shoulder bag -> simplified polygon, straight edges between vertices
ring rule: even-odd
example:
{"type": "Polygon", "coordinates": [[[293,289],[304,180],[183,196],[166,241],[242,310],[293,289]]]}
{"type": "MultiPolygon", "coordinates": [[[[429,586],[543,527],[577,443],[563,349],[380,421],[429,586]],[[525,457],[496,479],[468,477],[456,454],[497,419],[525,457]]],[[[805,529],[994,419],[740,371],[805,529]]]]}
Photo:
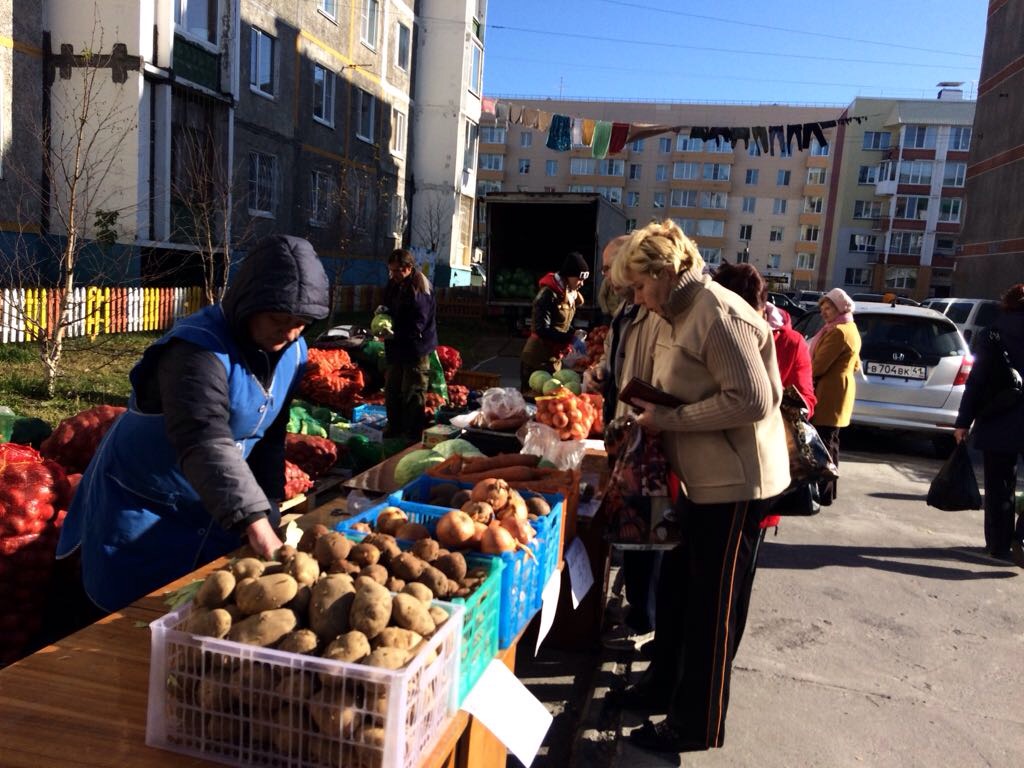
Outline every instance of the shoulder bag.
{"type": "Polygon", "coordinates": [[[998,330],[989,329],[987,333],[995,357],[982,397],[982,404],[978,411],[978,416],[987,417],[1007,411],[1020,403],[1024,397],[1024,383],[1020,374],[1011,362],[998,330]]]}

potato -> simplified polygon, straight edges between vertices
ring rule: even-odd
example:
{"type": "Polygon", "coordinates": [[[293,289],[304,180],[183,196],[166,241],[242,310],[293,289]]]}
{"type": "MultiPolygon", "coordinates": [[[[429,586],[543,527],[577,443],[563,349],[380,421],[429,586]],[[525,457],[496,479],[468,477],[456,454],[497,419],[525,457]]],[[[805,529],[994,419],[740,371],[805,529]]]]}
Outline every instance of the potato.
{"type": "Polygon", "coordinates": [[[355,594],[355,588],[352,578],[346,574],[330,574],[320,578],[311,588],[311,597],[309,611],[310,626],[319,637],[328,641],[349,630],[349,615],[355,594]]]}
{"type": "Polygon", "coordinates": [[[300,586],[310,585],[316,581],[320,574],[320,566],[317,560],[311,555],[307,553],[299,551],[288,561],[285,567],[285,572],[293,577],[300,586]]]}
{"type": "Polygon", "coordinates": [[[273,645],[281,640],[285,635],[294,630],[297,622],[296,615],[288,608],[278,608],[265,611],[252,615],[233,625],[228,633],[227,638],[234,641],[265,647],[273,645]]]}
{"type": "Polygon", "coordinates": [[[471,491],[468,489],[461,489],[453,495],[448,506],[455,509],[460,509],[466,502],[471,500],[471,491]]]}
{"type": "Polygon", "coordinates": [[[385,647],[380,647],[373,651],[364,659],[362,663],[371,666],[394,670],[398,669],[405,665],[409,660],[411,655],[408,651],[397,648],[385,647]]]}
{"type": "Polygon", "coordinates": [[[432,565],[427,565],[417,580],[430,588],[436,598],[444,598],[450,595],[458,588],[457,584],[449,579],[445,574],[432,565]]]}
{"type": "Polygon", "coordinates": [[[440,545],[438,541],[432,538],[420,539],[415,542],[411,550],[412,553],[424,561],[429,563],[438,557],[440,550],[440,545]]]}
{"type": "Polygon", "coordinates": [[[356,708],[356,700],[351,690],[336,691],[330,688],[325,688],[307,699],[307,707],[312,718],[320,732],[331,737],[348,739],[354,736],[357,726],[361,723],[362,715],[356,708]]]}
{"type": "Polygon", "coordinates": [[[465,558],[461,553],[449,553],[438,558],[431,564],[437,569],[443,573],[448,578],[457,582],[461,582],[465,577],[467,572],[467,566],[465,558]]]}
{"type": "Polygon", "coordinates": [[[304,628],[308,626],[309,607],[312,599],[312,591],[310,586],[306,585],[299,587],[295,597],[284,606],[294,611],[299,621],[299,626],[304,628]]]}
{"type": "Polygon", "coordinates": [[[277,669],[265,663],[245,661],[242,665],[231,672],[229,682],[232,696],[236,704],[243,705],[247,707],[255,701],[255,709],[262,712],[268,712],[278,703],[273,695],[280,683],[280,676],[277,669]]]}
{"type": "Polygon", "coordinates": [[[230,630],[233,622],[231,615],[228,611],[222,608],[207,609],[201,608],[192,611],[188,618],[186,625],[187,630],[197,635],[206,636],[220,639],[225,637],[230,630]]]}
{"type": "Polygon", "coordinates": [[[296,758],[301,755],[304,734],[310,731],[311,726],[308,716],[300,705],[283,705],[274,717],[274,723],[271,727],[271,733],[273,744],[277,751],[283,755],[296,758]]]}
{"type": "Polygon", "coordinates": [[[353,542],[337,531],[333,531],[320,536],[315,542],[313,555],[323,568],[336,561],[347,559],[353,546],[353,542]]]}
{"type": "Polygon", "coordinates": [[[373,545],[364,542],[353,546],[347,558],[361,567],[377,564],[381,558],[381,551],[373,545]]]}
{"type": "Polygon", "coordinates": [[[327,568],[327,572],[333,574],[345,574],[355,577],[360,571],[362,567],[348,559],[333,561],[327,568]]]}
{"type": "Polygon", "coordinates": [[[228,600],[236,586],[237,581],[234,575],[228,570],[217,570],[209,574],[204,580],[195,596],[195,604],[200,607],[211,608],[222,607],[228,600]]]}
{"type": "Polygon", "coordinates": [[[404,523],[408,521],[408,514],[403,510],[394,506],[385,506],[378,514],[375,526],[376,530],[388,534],[395,534],[395,531],[404,523]]]}
{"type": "Polygon", "coordinates": [[[399,591],[413,596],[423,603],[429,604],[434,598],[433,591],[423,583],[413,582],[406,585],[403,589],[399,591]]]}
{"type": "Polygon", "coordinates": [[[235,561],[231,564],[230,568],[237,581],[240,581],[247,578],[257,578],[263,574],[265,567],[264,561],[254,557],[246,557],[235,561]]]}
{"type": "Polygon", "coordinates": [[[392,597],[385,587],[365,577],[360,577],[357,584],[356,596],[353,601],[350,613],[350,626],[354,629],[361,631],[371,640],[379,634],[387,625],[391,617],[392,607],[392,597]]]}
{"type": "Polygon", "coordinates": [[[295,670],[287,670],[274,688],[274,692],[284,700],[298,700],[303,699],[311,695],[315,689],[315,679],[310,673],[306,673],[295,670]]]}
{"type": "Polygon", "coordinates": [[[359,575],[368,577],[380,584],[385,585],[389,578],[389,574],[386,568],[382,565],[378,563],[373,565],[367,566],[361,570],[359,575]]]}
{"type": "Polygon", "coordinates": [[[551,511],[550,506],[546,500],[540,496],[530,496],[525,499],[526,507],[529,514],[533,514],[539,517],[547,516],[551,511]]]}
{"type": "Polygon", "coordinates": [[[393,574],[406,581],[415,581],[420,575],[427,564],[426,562],[410,552],[404,552],[391,560],[390,569],[393,574]]]}
{"type": "Polygon", "coordinates": [[[398,527],[394,534],[396,538],[408,540],[417,540],[431,537],[430,533],[426,527],[419,523],[405,522],[398,527]]]}
{"type": "Polygon", "coordinates": [[[293,599],[298,591],[298,584],[292,576],[284,573],[265,575],[251,581],[245,580],[238,585],[235,590],[235,602],[245,614],[250,615],[274,609],[280,608],[293,599]]]}
{"type": "Polygon", "coordinates": [[[217,714],[208,716],[205,724],[204,737],[212,742],[228,745],[237,744],[243,735],[243,723],[240,718],[217,714]]]}
{"type": "Polygon", "coordinates": [[[397,592],[402,591],[406,585],[405,581],[394,576],[390,576],[385,583],[385,585],[390,592],[397,592]]]}
{"type": "Polygon", "coordinates": [[[431,505],[443,507],[450,507],[452,496],[460,490],[458,486],[453,483],[441,483],[430,488],[427,503],[431,505]]]}
{"type": "Polygon", "coordinates": [[[447,621],[449,617],[449,613],[441,607],[436,605],[433,605],[429,607],[428,611],[435,624],[435,627],[439,627],[447,621]]]}
{"type": "Polygon", "coordinates": [[[366,537],[362,543],[371,545],[377,548],[381,553],[380,562],[387,564],[395,557],[401,554],[401,550],[393,536],[381,533],[375,533],[366,537]]]}
{"type": "Polygon", "coordinates": [[[315,632],[309,629],[299,629],[291,632],[286,635],[280,640],[276,646],[278,650],[301,654],[314,654],[318,646],[319,641],[315,632]]]}
{"type": "Polygon", "coordinates": [[[284,544],[274,552],[273,559],[278,562],[286,565],[294,557],[298,550],[293,546],[288,544],[284,544]]]}
{"type": "Polygon", "coordinates": [[[316,541],[322,536],[330,533],[330,529],[323,524],[317,523],[304,531],[297,545],[297,551],[314,554],[316,541]]]}
{"type": "Polygon", "coordinates": [[[230,712],[232,708],[232,695],[231,688],[227,681],[218,679],[213,676],[204,676],[200,682],[199,689],[199,707],[208,712],[230,712]]]}
{"type": "Polygon", "coordinates": [[[406,593],[400,593],[393,598],[391,619],[393,624],[401,628],[411,630],[422,636],[430,635],[434,631],[435,627],[427,606],[413,595],[406,593]]]}
{"type": "Polygon", "coordinates": [[[371,650],[369,641],[365,634],[357,630],[353,630],[339,636],[328,645],[323,654],[323,658],[340,661],[351,662],[358,662],[370,654],[371,650]]]}
{"type": "MultiPolygon", "coordinates": [[[[409,651],[413,651],[419,643],[423,641],[423,636],[414,631],[394,626],[388,626],[375,639],[373,643],[373,648],[386,647],[397,648],[409,651]]],[[[433,623],[431,620],[431,625],[433,629],[433,623]]]]}

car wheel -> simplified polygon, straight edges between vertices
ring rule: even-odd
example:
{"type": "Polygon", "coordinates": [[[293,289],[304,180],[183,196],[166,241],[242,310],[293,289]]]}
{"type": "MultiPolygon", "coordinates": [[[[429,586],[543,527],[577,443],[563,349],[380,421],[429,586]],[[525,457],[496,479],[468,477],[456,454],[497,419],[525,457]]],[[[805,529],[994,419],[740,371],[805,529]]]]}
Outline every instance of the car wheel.
{"type": "Polygon", "coordinates": [[[937,458],[942,459],[948,458],[956,446],[956,442],[952,435],[940,435],[932,438],[933,447],[937,458]]]}

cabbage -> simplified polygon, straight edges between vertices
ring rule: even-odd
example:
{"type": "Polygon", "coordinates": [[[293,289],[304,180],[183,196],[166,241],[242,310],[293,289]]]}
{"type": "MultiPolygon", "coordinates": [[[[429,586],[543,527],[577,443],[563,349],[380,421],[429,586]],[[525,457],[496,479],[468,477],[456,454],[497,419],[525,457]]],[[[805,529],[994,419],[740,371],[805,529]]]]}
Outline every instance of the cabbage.
{"type": "Polygon", "coordinates": [[[379,313],[374,316],[371,322],[370,327],[371,332],[377,336],[388,336],[393,335],[393,321],[390,315],[383,313],[379,313]]]}
{"type": "Polygon", "coordinates": [[[397,464],[394,471],[395,482],[400,486],[404,486],[424,473],[429,468],[445,461],[445,457],[431,449],[419,449],[410,452],[401,458],[397,464]]]}
{"type": "Polygon", "coordinates": [[[468,441],[460,438],[455,438],[443,441],[433,446],[431,450],[446,458],[456,454],[463,456],[483,456],[483,454],[478,448],[468,441]]]}

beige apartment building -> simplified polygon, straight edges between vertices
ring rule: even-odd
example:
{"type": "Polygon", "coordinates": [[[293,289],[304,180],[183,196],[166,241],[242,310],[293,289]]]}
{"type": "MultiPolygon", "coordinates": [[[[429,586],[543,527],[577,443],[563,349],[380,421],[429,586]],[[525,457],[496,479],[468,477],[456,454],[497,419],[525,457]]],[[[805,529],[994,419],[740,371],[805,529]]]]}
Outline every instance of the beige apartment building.
{"type": "MultiPolygon", "coordinates": [[[[654,219],[672,218],[696,241],[707,263],[714,265],[722,260],[753,263],[779,290],[818,286],[836,127],[824,131],[830,145],[799,150],[794,139],[790,153],[762,154],[752,139],[747,147],[741,139],[734,145],[690,138],[690,127],[731,126],[743,127],[783,125],[834,120],[844,112],[840,107],[508,99],[511,104],[556,114],[614,122],[660,124],[680,129],[629,143],[619,153],[595,159],[590,147],[576,146],[564,153],[546,148],[547,132],[497,121],[494,115],[482,115],[477,182],[478,197],[490,191],[565,191],[596,192],[624,208],[630,228],[642,226],[654,219]]],[[[479,242],[486,254],[486,241],[479,242]]]]}
{"type": "Polygon", "coordinates": [[[839,285],[849,292],[893,292],[919,300],[931,296],[949,296],[965,209],[964,187],[976,103],[963,100],[959,87],[944,87],[936,99],[901,99],[857,98],[846,112],[863,117],[863,121],[836,127],[834,173],[829,193],[831,213],[826,226],[822,271],[827,287],[839,285]]]}

